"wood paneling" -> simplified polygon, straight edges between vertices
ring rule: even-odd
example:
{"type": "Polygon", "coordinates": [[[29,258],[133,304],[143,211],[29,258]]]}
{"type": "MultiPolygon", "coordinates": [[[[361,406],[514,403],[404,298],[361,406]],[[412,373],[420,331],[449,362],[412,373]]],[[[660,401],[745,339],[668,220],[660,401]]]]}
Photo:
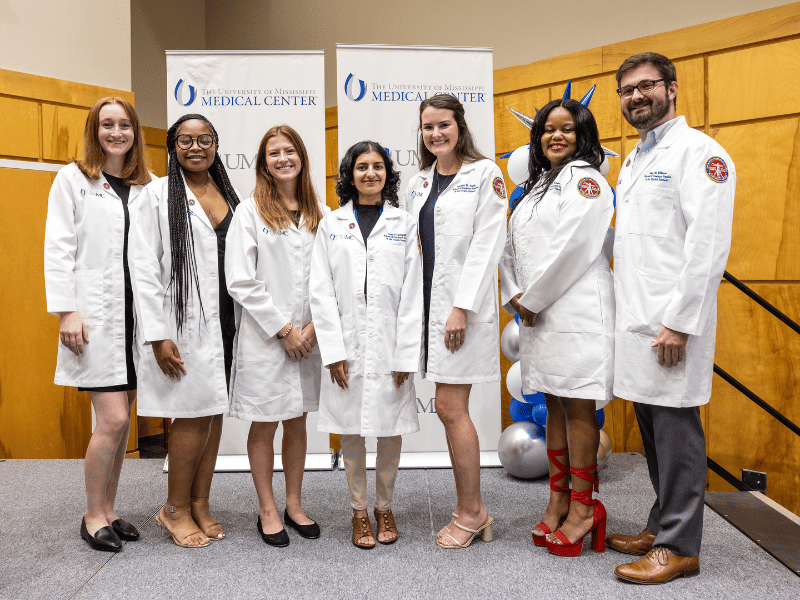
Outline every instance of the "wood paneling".
{"type": "Polygon", "coordinates": [[[634,54],[647,51],[659,52],[674,60],[681,58],[775,39],[800,33],[800,2],[778,7],[658,34],[626,41],[602,47],[602,72],[615,71],[626,58],[634,54]]]}
{"type": "Polygon", "coordinates": [[[800,280],[800,164],[800,118],[786,118],[759,122],[728,126],[712,131],[713,136],[727,150],[736,166],[737,179],[732,246],[727,269],[738,278],[746,280],[800,280]]]}
{"type": "MultiPolygon", "coordinates": [[[[53,385],[58,343],[58,317],[47,314],[43,275],[43,244],[48,195],[55,174],[51,172],[3,168],[0,172],[0,200],[4,209],[4,234],[0,242],[0,258],[4,267],[4,276],[0,285],[0,329],[8,342],[0,353],[0,458],[83,458],[91,433],[91,409],[88,394],[73,388],[53,385]]],[[[133,102],[133,93],[4,70],[0,70],[0,153],[3,157],[33,159],[39,162],[63,163],[80,156],[84,125],[89,107],[101,97],[118,96],[133,102]]],[[[129,456],[134,457],[138,442],[134,415],[128,446],[129,456]]]]}
{"type": "Polygon", "coordinates": [[[35,159],[39,158],[39,120],[38,103],[31,101],[14,98],[8,98],[0,97],[0,137],[0,155],[35,159]]]}
{"type": "Polygon", "coordinates": [[[709,57],[709,111],[711,125],[716,124],[775,116],[800,112],[800,87],[796,83],[800,77],[800,38],[787,41],[747,48],[709,57]]]}
{"type": "Polygon", "coordinates": [[[500,155],[516,149],[521,146],[529,143],[530,135],[530,130],[515,117],[508,109],[512,109],[531,117],[535,116],[537,109],[541,108],[551,100],[549,87],[535,89],[505,94],[496,94],[494,98],[495,138],[496,153],[500,155]]]}
{"type": "Polygon", "coordinates": [[[49,104],[42,104],[42,156],[45,160],[65,162],[82,156],[82,146],[85,123],[88,115],[88,109],[75,108],[49,104]]]}
{"type": "MultiPolygon", "coordinates": [[[[800,405],[796,400],[800,395],[800,372],[795,361],[800,355],[800,337],[730,284],[723,282],[718,295],[718,320],[716,361],[719,366],[796,424],[800,424],[800,405]]],[[[708,406],[709,418],[706,428],[709,456],[738,478],[743,468],[767,472],[767,496],[796,513],[800,511],[800,439],[781,424],[719,377],[715,375],[712,400],[708,406]]],[[[751,284],[752,288],[796,322],[800,322],[800,282],[751,284]]],[[[711,481],[716,489],[730,489],[720,481],[711,481]]]]}
{"type": "Polygon", "coordinates": [[[510,67],[494,71],[494,94],[499,94],[551,84],[557,81],[566,81],[571,78],[578,78],[592,76],[602,71],[603,59],[603,48],[595,48],[547,59],[526,65],[510,67]]]}
{"type": "Polygon", "coordinates": [[[163,129],[148,127],[142,127],[146,145],[147,158],[151,172],[158,177],[166,176],[168,163],[166,143],[166,136],[167,130],[163,129]]]}

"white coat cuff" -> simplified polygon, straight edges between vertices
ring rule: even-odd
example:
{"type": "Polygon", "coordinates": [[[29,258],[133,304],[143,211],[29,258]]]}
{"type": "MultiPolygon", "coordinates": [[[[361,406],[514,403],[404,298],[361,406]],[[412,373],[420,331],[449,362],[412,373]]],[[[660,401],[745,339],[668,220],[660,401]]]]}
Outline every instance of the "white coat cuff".
{"type": "Polygon", "coordinates": [[[59,313],[77,312],[77,307],[74,298],[48,298],[47,307],[47,312],[54,315],[59,316],[59,313]]]}
{"type": "Polygon", "coordinates": [[[166,327],[155,327],[144,330],[144,335],[146,342],[160,341],[161,340],[171,339],[171,335],[169,329],[166,327]]]}

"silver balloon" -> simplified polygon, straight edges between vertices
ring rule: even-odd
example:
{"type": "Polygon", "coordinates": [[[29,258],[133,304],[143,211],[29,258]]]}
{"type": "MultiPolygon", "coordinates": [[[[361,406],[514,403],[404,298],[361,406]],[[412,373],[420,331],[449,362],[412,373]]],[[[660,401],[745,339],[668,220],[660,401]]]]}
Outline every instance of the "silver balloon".
{"type": "Polygon", "coordinates": [[[512,362],[516,362],[520,360],[519,337],[519,326],[513,318],[507,324],[503,330],[501,337],[501,348],[505,356],[512,362]]]}
{"type": "Polygon", "coordinates": [[[531,479],[541,477],[548,474],[548,460],[546,452],[546,442],[544,437],[532,437],[531,432],[535,435],[541,430],[535,423],[522,421],[513,424],[504,430],[498,441],[498,453],[501,464],[510,475],[524,479],[531,479]]]}

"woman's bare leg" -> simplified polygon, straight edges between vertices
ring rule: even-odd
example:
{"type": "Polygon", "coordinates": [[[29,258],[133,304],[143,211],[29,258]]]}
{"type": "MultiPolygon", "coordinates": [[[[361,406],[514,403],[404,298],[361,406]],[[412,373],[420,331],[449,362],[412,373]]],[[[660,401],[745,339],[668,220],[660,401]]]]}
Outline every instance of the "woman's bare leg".
{"type": "Polygon", "coordinates": [[[210,491],[221,438],[223,419],[222,414],[212,416],[208,436],[191,490],[191,509],[192,517],[208,538],[218,540],[224,538],[224,529],[211,514],[209,504],[210,491]]]}
{"type": "Polygon", "coordinates": [[[262,523],[262,529],[265,534],[274,534],[280,532],[284,527],[275,502],[273,491],[274,450],[274,438],[279,422],[252,422],[250,428],[247,445],[251,471],[259,502],[259,513],[262,523]]]}
{"type": "Polygon", "coordinates": [[[300,525],[310,525],[315,522],[307,517],[301,505],[301,496],[307,446],[306,422],[307,412],[301,416],[290,420],[283,421],[282,456],[286,489],[286,510],[291,518],[300,525]]]}

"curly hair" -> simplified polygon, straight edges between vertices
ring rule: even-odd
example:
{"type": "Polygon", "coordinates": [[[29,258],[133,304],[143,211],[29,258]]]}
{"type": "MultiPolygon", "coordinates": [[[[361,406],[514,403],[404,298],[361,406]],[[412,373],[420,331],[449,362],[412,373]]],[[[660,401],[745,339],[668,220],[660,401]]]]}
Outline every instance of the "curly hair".
{"type": "Polygon", "coordinates": [[[358,201],[358,192],[355,186],[353,173],[358,157],[375,151],[382,159],[385,165],[386,175],[384,186],[381,192],[381,202],[395,207],[399,206],[400,173],[396,170],[390,156],[380,144],[372,141],[363,141],[355,144],[348,149],[340,163],[336,186],[336,190],[340,206],[345,206],[349,201],[358,201]]]}
{"type": "Polygon", "coordinates": [[[521,200],[535,189],[538,196],[536,203],[540,200],[564,168],[574,161],[582,160],[599,170],[605,156],[603,149],[600,143],[598,129],[594,118],[590,110],[579,102],[571,99],[557,99],[551,101],[538,111],[531,126],[528,167],[529,177],[524,184],[523,193],[514,202],[511,208],[512,214],[521,200]],[[575,152],[556,168],[551,168],[551,163],[543,153],[541,141],[549,114],[557,107],[562,107],[570,112],[575,122],[576,146],[575,152]]]}
{"type": "MultiPolygon", "coordinates": [[[[189,206],[180,164],[177,157],[176,142],[180,126],[187,120],[199,120],[205,123],[213,136],[215,145],[219,142],[218,134],[209,120],[201,114],[188,114],[179,118],[168,130],[166,140],[169,158],[168,173],[168,200],[167,204],[171,258],[171,269],[169,287],[173,288],[172,298],[177,328],[179,333],[185,325],[190,279],[199,293],[200,287],[194,248],[193,232],[189,219],[189,206]]],[[[233,211],[240,201],[231,183],[218,153],[216,153],[214,160],[208,172],[233,211]]],[[[200,312],[204,311],[200,299],[200,312]]]]}

